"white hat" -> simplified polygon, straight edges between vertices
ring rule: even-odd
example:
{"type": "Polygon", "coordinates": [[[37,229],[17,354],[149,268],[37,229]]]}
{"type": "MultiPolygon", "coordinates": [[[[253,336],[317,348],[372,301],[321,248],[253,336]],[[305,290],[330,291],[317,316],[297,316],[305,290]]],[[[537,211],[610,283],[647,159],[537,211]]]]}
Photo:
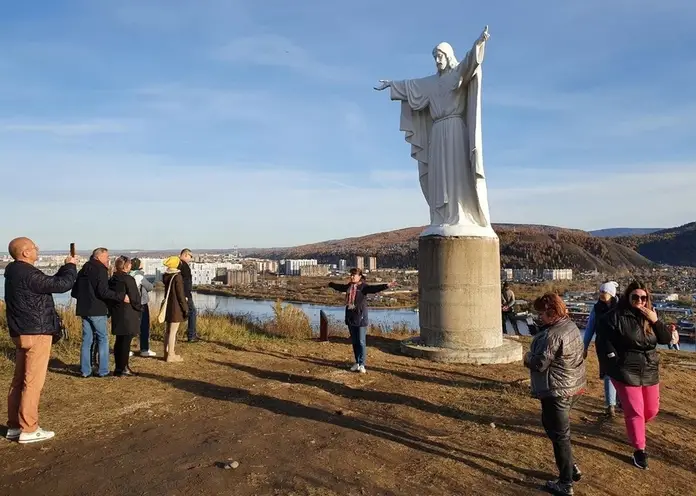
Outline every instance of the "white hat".
{"type": "Polygon", "coordinates": [[[600,286],[599,290],[601,293],[605,293],[609,294],[613,297],[615,297],[618,286],[618,283],[614,281],[611,281],[604,283],[600,286]]]}

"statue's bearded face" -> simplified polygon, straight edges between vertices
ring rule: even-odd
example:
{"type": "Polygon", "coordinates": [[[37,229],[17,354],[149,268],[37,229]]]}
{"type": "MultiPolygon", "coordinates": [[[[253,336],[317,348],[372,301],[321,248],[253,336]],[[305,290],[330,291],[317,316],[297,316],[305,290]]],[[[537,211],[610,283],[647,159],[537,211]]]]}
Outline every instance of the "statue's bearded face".
{"type": "Polygon", "coordinates": [[[439,72],[445,71],[449,67],[449,62],[447,57],[441,50],[436,50],[434,57],[435,59],[436,66],[439,72]]]}

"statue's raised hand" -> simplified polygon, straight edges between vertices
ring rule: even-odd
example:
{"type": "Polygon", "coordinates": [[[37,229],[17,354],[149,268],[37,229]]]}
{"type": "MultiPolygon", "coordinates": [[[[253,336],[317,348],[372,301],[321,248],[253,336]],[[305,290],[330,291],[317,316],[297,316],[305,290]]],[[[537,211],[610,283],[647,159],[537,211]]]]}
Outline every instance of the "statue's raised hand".
{"type": "Polygon", "coordinates": [[[374,87],[375,90],[380,91],[381,91],[391,86],[391,81],[387,80],[379,80],[380,83],[382,83],[378,86],[374,87]]]}
{"type": "Polygon", "coordinates": [[[488,26],[484,26],[486,27],[484,29],[478,40],[479,43],[483,43],[487,42],[490,37],[488,30],[488,26]]]}

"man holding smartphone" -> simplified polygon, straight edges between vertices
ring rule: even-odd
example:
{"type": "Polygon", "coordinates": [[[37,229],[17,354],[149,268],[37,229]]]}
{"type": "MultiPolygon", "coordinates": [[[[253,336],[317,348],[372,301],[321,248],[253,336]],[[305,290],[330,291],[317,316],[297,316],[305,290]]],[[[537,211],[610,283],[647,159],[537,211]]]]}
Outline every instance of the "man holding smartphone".
{"type": "Polygon", "coordinates": [[[33,265],[38,259],[39,248],[30,238],[21,237],[10,241],[8,250],[13,260],[5,269],[5,297],[8,329],[16,348],[15,371],[8,397],[8,423],[6,438],[24,444],[44,441],[54,437],[54,432],[42,429],[39,425],[39,403],[47,372],[53,338],[61,326],[52,295],[69,291],[75,282],[77,274],[76,259],[70,255],[65,259],[65,263],[54,276],[48,276],[33,265]]]}

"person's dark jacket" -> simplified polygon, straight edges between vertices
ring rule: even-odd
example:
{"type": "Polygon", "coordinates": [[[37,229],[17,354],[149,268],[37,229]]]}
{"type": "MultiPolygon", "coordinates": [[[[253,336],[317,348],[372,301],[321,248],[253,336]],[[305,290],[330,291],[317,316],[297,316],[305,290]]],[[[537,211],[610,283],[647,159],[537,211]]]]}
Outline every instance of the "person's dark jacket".
{"type": "Polygon", "coordinates": [[[658,321],[648,327],[648,332],[644,330],[645,317],[637,310],[622,302],[617,307],[603,316],[598,323],[595,341],[602,370],[613,379],[631,386],[651,386],[659,383],[659,355],[656,349],[657,344],[666,344],[670,342],[671,334],[662,321],[658,321]]]}
{"type": "Polygon", "coordinates": [[[16,261],[9,264],[5,270],[5,291],[6,315],[10,336],[15,337],[22,335],[44,335],[56,333],[59,329],[59,320],[52,295],[54,293],[64,293],[70,290],[74,283],[77,275],[77,270],[75,264],[67,264],[61,267],[54,276],[48,276],[31,264],[21,261],[16,261]]]}
{"type": "Polygon", "coordinates": [[[180,270],[183,281],[184,295],[185,293],[186,298],[192,298],[192,275],[190,267],[188,263],[182,260],[181,259],[179,266],[179,270],[180,270]]]}
{"type": "MultiPolygon", "coordinates": [[[[345,322],[347,326],[364,327],[368,326],[368,311],[366,294],[376,294],[389,288],[389,284],[379,284],[369,285],[361,281],[357,286],[354,304],[355,309],[346,307],[345,316],[345,322]]],[[[331,282],[328,286],[337,291],[346,293],[352,284],[341,284],[331,282]]]]}
{"type": "Polygon", "coordinates": [[[180,272],[166,272],[163,276],[163,283],[165,287],[165,296],[171,280],[171,292],[167,304],[165,316],[165,322],[170,323],[184,322],[188,317],[189,309],[184,289],[183,279],[180,272]]]}
{"type": "MultiPolygon", "coordinates": [[[[592,318],[588,320],[588,327],[585,331],[584,343],[584,347],[587,348],[592,335],[596,335],[598,324],[603,317],[605,315],[616,307],[618,300],[616,297],[612,297],[608,303],[601,300],[597,301],[593,307],[592,318]],[[593,329],[589,329],[589,325],[592,325],[593,329]]],[[[595,347],[597,353],[599,364],[599,376],[602,380],[606,374],[606,370],[604,370],[603,363],[604,363],[599,354],[599,349],[595,347]]]]}
{"type": "Polygon", "coordinates": [[[583,342],[579,329],[569,317],[565,317],[558,322],[544,329],[535,336],[531,343],[530,350],[524,357],[524,363],[530,370],[532,396],[540,399],[551,397],[570,397],[578,394],[586,387],[586,377],[583,342]]]}
{"type": "Polygon", "coordinates": [[[83,266],[78,273],[76,282],[70,295],[77,300],[76,310],[76,314],[81,317],[104,316],[108,316],[108,306],[107,302],[113,302],[122,301],[125,296],[125,291],[117,292],[109,288],[109,284],[108,271],[105,265],[95,258],[90,258],[83,266]]]}
{"type": "Polygon", "coordinates": [[[134,278],[128,274],[121,272],[116,272],[109,281],[109,288],[116,293],[124,292],[128,295],[130,302],[126,303],[122,301],[110,301],[109,306],[111,318],[111,329],[113,335],[134,336],[140,334],[141,315],[142,309],[141,296],[134,278]]]}

